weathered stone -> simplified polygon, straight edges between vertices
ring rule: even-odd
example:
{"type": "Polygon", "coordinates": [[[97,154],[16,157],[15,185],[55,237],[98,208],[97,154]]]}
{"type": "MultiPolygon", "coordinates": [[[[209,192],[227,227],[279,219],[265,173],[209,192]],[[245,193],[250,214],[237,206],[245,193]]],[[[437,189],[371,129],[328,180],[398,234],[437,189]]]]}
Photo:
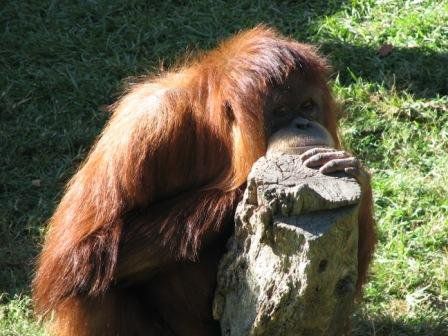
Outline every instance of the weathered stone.
{"type": "Polygon", "coordinates": [[[354,179],[340,173],[329,176],[303,166],[298,155],[274,155],[259,159],[252,169],[244,196],[237,209],[235,235],[229,242],[229,251],[222,259],[218,275],[218,284],[214,304],[214,317],[220,321],[223,336],[263,335],[270,336],[287,336],[344,335],[352,308],[357,272],[357,226],[358,204],[361,194],[360,187],[354,179]]]}

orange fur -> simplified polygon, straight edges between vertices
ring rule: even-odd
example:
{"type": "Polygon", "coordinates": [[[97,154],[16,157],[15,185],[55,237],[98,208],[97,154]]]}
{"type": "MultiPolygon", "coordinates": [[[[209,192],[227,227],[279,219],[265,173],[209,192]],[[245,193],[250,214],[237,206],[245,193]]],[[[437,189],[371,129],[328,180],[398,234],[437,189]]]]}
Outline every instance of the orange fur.
{"type": "MultiPolygon", "coordinates": [[[[339,146],[335,116],[335,106],[325,82],[327,65],[312,47],[281,36],[270,28],[258,27],[239,34],[186,65],[135,85],[113,106],[111,118],[85,162],[69,183],[65,194],[51,219],[33,284],[33,295],[37,313],[47,316],[53,315],[53,333],[60,335],[210,335],[219,334],[216,324],[212,323],[210,303],[213,292],[217,264],[232,226],[233,213],[252,164],[267,151],[262,109],[264,100],[273,84],[281,84],[292,71],[301,71],[318,81],[324,92],[327,111],[325,125],[339,146]]],[[[366,236],[361,242],[361,256],[360,279],[364,279],[374,240],[372,233],[366,228],[366,236]]],[[[360,221],[371,228],[371,198],[368,198],[360,221]]]]}

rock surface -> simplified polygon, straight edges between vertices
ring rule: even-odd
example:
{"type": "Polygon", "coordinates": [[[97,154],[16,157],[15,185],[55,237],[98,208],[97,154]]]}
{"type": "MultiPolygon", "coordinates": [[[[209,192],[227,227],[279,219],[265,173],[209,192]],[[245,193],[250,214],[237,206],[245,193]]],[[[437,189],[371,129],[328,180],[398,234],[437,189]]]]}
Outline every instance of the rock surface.
{"type": "Polygon", "coordinates": [[[229,250],[221,261],[213,310],[215,319],[219,319],[223,336],[263,335],[270,336],[286,336],[343,335],[347,327],[352,309],[357,272],[357,225],[358,205],[361,194],[360,187],[354,179],[343,174],[323,175],[316,170],[304,167],[298,155],[275,155],[259,159],[252,168],[244,196],[237,209],[235,217],[235,234],[229,242],[229,250]]]}

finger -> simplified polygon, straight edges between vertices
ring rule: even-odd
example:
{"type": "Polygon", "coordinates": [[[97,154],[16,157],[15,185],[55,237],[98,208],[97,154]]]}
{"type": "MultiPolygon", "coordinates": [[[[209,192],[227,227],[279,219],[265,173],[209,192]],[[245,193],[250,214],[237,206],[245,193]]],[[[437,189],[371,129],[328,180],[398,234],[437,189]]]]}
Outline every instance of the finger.
{"type": "Polygon", "coordinates": [[[300,157],[302,161],[302,162],[315,155],[321,153],[325,152],[329,152],[336,151],[336,149],[327,147],[316,147],[308,150],[301,154],[300,157]]]}
{"type": "Polygon", "coordinates": [[[355,167],[348,167],[343,170],[349,175],[356,179],[361,186],[361,187],[369,185],[370,177],[368,173],[361,166],[357,168],[355,167]]]}
{"type": "Polygon", "coordinates": [[[359,177],[360,173],[360,170],[358,168],[352,167],[347,167],[344,169],[345,173],[346,173],[351,176],[355,178],[359,177]]]}
{"type": "Polygon", "coordinates": [[[343,151],[333,151],[331,152],[325,152],[319,153],[311,157],[304,161],[304,165],[308,167],[316,167],[321,166],[330,161],[349,157],[349,154],[343,151]]]}
{"type": "Polygon", "coordinates": [[[338,159],[332,160],[328,162],[318,170],[322,173],[330,173],[338,171],[345,171],[346,168],[352,168],[357,169],[359,166],[359,160],[353,157],[347,157],[349,158],[338,159]]]}

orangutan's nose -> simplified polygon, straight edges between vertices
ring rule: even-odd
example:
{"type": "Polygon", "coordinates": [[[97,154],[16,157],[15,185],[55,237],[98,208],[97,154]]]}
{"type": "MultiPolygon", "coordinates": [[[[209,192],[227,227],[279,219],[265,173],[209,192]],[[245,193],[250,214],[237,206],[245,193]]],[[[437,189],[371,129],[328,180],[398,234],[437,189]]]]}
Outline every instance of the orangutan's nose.
{"type": "Polygon", "coordinates": [[[301,117],[298,117],[293,120],[294,124],[297,128],[302,129],[307,128],[309,126],[310,122],[309,120],[301,117]]]}

